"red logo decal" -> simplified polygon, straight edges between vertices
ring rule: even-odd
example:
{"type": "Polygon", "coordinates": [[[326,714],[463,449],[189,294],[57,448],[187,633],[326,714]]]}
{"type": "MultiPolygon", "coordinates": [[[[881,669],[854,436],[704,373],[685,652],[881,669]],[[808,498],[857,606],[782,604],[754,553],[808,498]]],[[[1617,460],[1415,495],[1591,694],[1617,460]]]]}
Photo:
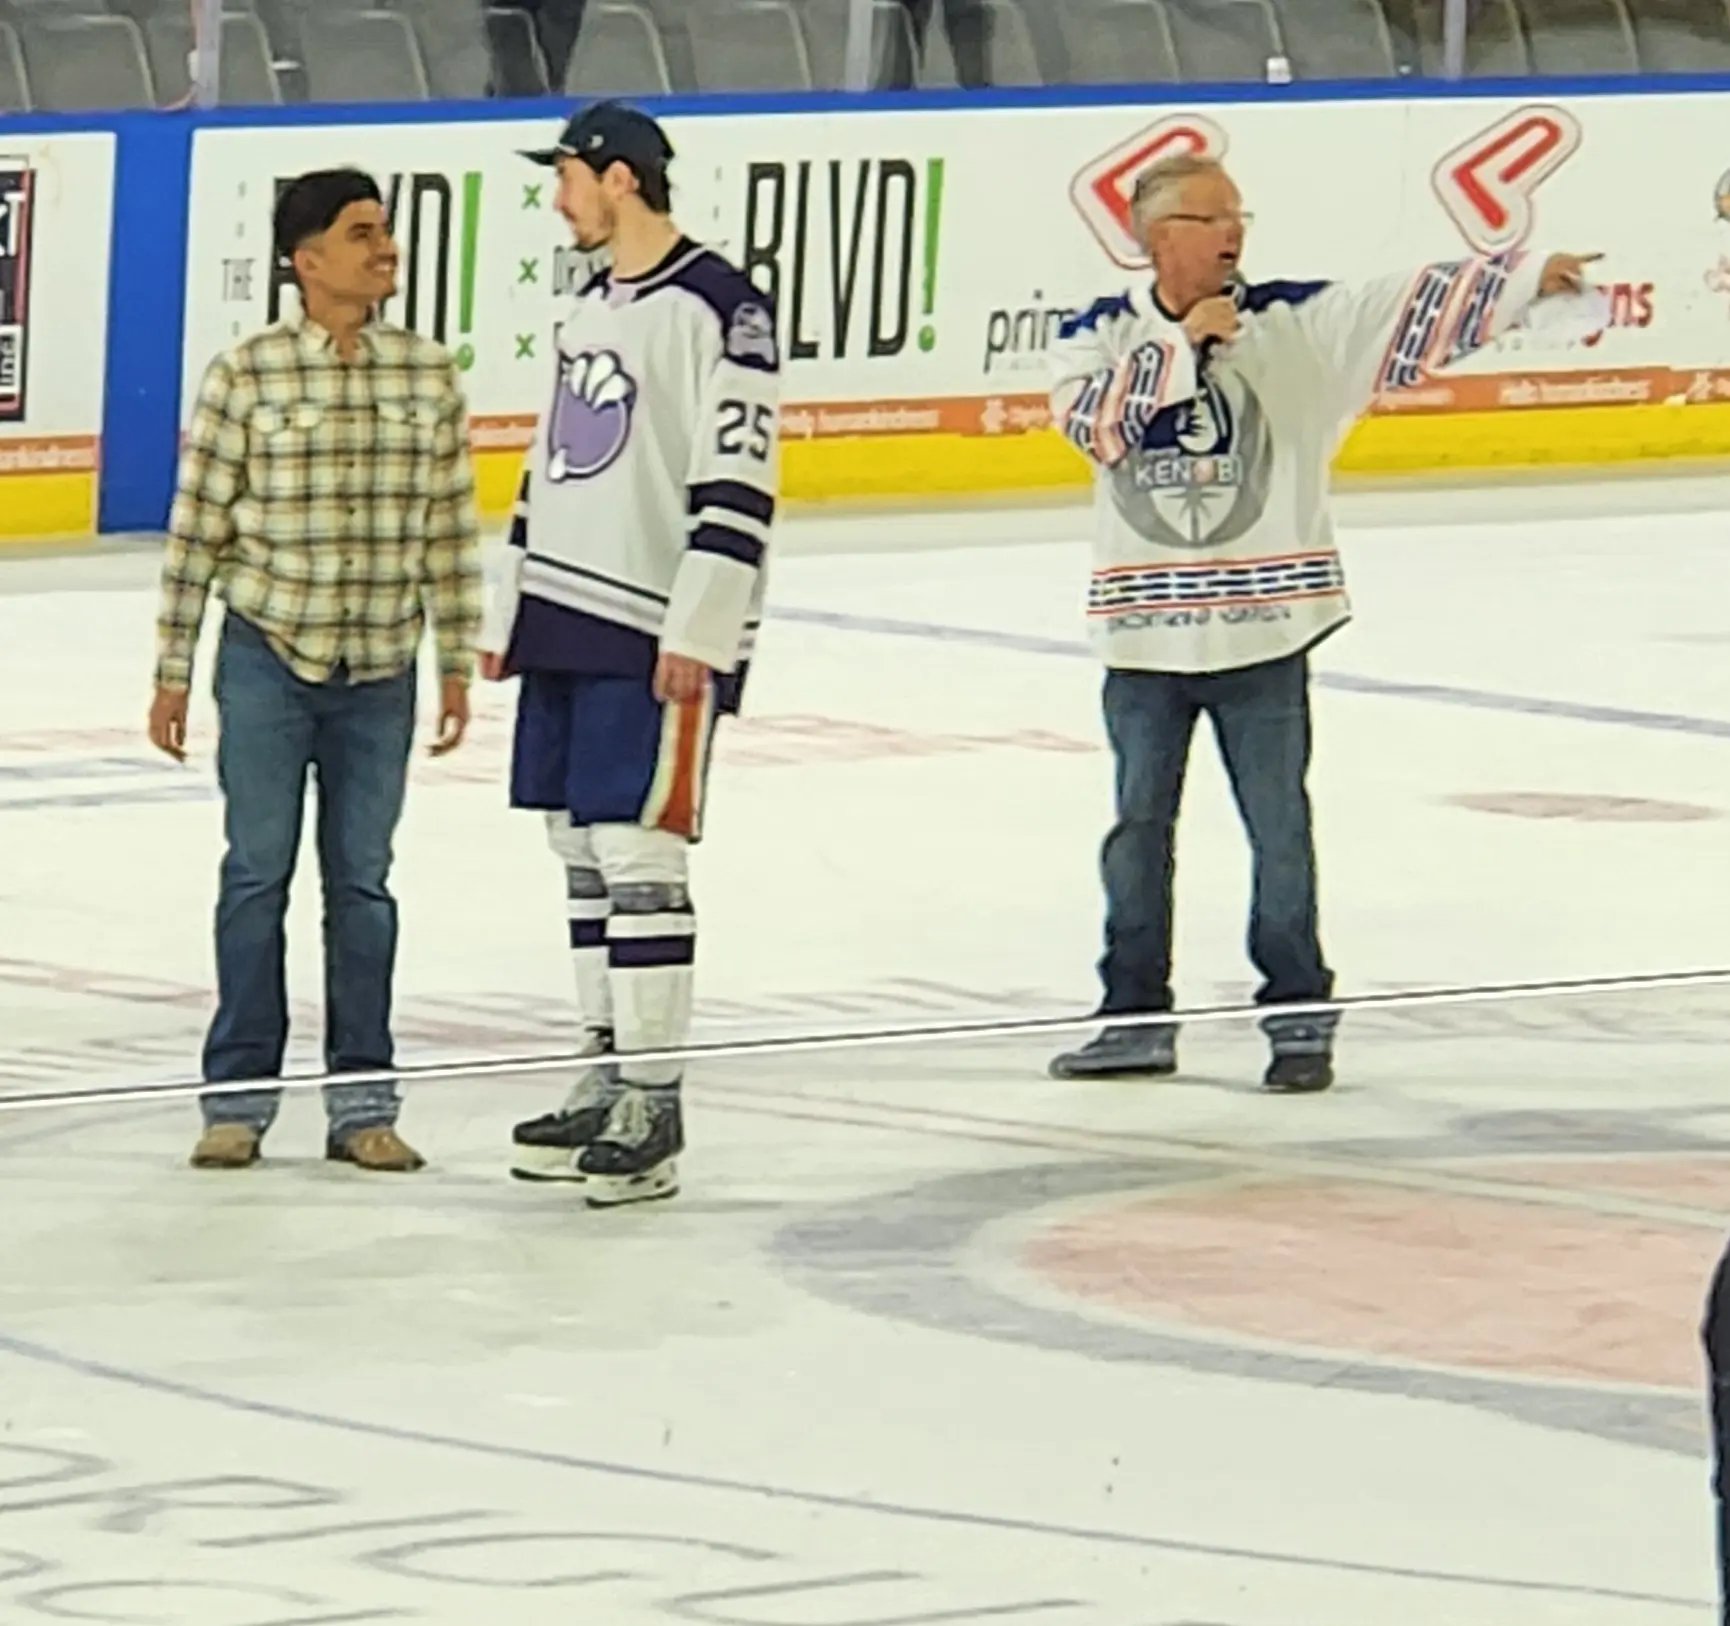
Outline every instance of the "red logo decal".
{"type": "Polygon", "coordinates": [[[1516,110],[1443,156],[1432,172],[1432,182],[1440,202],[1472,248],[1483,254],[1497,254],[1520,246],[1530,234],[1534,221],[1533,201],[1538,188],[1578,150],[1582,140],[1581,126],[1572,114],[1554,105],[1532,105],[1516,110]]]}
{"type": "Polygon", "coordinates": [[[1130,223],[1130,199],[1137,176],[1157,159],[1179,153],[1199,153],[1216,158],[1224,156],[1228,142],[1224,131],[1209,119],[1195,115],[1176,115],[1160,120],[1083,167],[1070,184],[1071,200],[1111,260],[1125,268],[1142,268],[1148,263],[1145,247],[1137,241],[1130,223]]]}

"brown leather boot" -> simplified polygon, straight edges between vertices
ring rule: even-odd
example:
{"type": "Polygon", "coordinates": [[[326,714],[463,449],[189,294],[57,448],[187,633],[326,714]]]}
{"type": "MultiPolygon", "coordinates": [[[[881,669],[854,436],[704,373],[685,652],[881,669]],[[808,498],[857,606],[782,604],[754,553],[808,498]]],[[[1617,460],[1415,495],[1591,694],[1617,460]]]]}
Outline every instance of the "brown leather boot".
{"type": "Polygon", "coordinates": [[[355,1130],[339,1141],[333,1138],[327,1140],[326,1157],[331,1160],[351,1163],[361,1168],[377,1172],[415,1172],[425,1167],[425,1159],[399,1137],[393,1126],[376,1125],[355,1130]]]}
{"type": "Polygon", "coordinates": [[[193,1167],[234,1169],[250,1166],[259,1160],[262,1139],[257,1130],[245,1124],[226,1122],[207,1126],[189,1159],[193,1167]]]}

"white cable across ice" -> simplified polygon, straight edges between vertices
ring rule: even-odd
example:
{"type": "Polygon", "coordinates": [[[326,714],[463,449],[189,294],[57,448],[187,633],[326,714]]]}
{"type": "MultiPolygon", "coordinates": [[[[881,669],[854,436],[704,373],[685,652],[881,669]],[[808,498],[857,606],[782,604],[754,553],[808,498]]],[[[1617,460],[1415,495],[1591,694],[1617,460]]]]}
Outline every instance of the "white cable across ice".
{"type": "MultiPolygon", "coordinates": [[[[206,1081],[181,1079],[14,1093],[0,1097],[0,1113],[74,1105],[117,1104],[252,1091],[264,1082],[289,1092],[314,1090],[336,1082],[348,1085],[376,1082],[422,1083],[545,1074],[588,1064],[592,1058],[570,1051],[534,1056],[466,1059],[366,1072],[288,1074],[277,1080],[206,1081]]],[[[1097,1028],[1105,1021],[1097,1012],[1083,1015],[1011,1019],[1000,1018],[832,1033],[724,1040],[678,1048],[635,1052],[631,1059],[642,1062],[701,1061],[764,1054],[794,1054],[919,1045],[973,1039],[1052,1035],[1097,1028]]],[[[1730,986],[1730,967],[1659,973],[1401,990],[1277,1006],[1283,1016],[1396,1011],[1469,1004],[1506,1004],[1567,996],[1730,986]]],[[[1164,1014],[1110,1017],[1113,1026],[1138,1027],[1176,1022],[1185,1026],[1250,1021],[1266,1015],[1271,1007],[1239,1004],[1191,1008],[1164,1014]]]]}

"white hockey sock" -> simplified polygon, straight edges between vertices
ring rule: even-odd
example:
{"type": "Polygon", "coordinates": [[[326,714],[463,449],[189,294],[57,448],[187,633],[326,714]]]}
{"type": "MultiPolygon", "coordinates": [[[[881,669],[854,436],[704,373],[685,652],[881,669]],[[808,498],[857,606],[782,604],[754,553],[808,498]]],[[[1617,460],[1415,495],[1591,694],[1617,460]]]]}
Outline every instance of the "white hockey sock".
{"type": "Polygon", "coordinates": [[[631,1063],[628,1052],[674,1048],[685,1045],[690,1033],[696,923],[687,885],[687,842],[673,833],[630,825],[601,825],[588,832],[612,906],[607,922],[608,972],[621,1077],[627,1084],[649,1087],[677,1085],[684,1071],[680,1062],[631,1063]]]}
{"type": "Polygon", "coordinates": [[[573,824],[566,813],[547,813],[548,842],[565,866],[569,940],[582,1025],[590,1033],[615,1027],[608,972],[607,923],[611,910],[607,888],[587,830],[573,824]]]}

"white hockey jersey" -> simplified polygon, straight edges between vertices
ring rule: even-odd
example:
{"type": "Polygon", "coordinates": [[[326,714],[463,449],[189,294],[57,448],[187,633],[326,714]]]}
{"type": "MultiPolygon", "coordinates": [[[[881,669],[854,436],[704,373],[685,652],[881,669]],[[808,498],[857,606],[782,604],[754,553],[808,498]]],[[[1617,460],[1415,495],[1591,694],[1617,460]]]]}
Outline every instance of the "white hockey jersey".
{"type": "Polygon", "coordinates": [[[780,377],[774,313],[768,298],[720,255],[683,238],[658,267],[630,280],[601,271],[584,287],[555,333],[552,393],[526,456],[522,490],[482,641],[514,670],[543,669],[648,676],[662,650],[698,659],[721,675],[719,707],[734,711],[761,614],[768,547],[778,491],[780,377]]]}
{"type": "Polygon", "coordinates": [[[1237,287],[1241,327],[1233,342],[1206,346],[1199,358],[1150,285],[1098,303],[1064,325],[1052,350],[1054,423],[1095,465],[1096,543],[1087,617],[1094,644],[1109,667],[1185,672],[1225,671],[1303,652],[1350,619],[1350,607],[1328,507],[1329,465],[1345,431],[1381,389],[1410,385],[1478,349],[1518,322],[1537,295],[1543,254],[1444,263],[1350,287],[1319,282],[1275,282],[1237,287]]]}

